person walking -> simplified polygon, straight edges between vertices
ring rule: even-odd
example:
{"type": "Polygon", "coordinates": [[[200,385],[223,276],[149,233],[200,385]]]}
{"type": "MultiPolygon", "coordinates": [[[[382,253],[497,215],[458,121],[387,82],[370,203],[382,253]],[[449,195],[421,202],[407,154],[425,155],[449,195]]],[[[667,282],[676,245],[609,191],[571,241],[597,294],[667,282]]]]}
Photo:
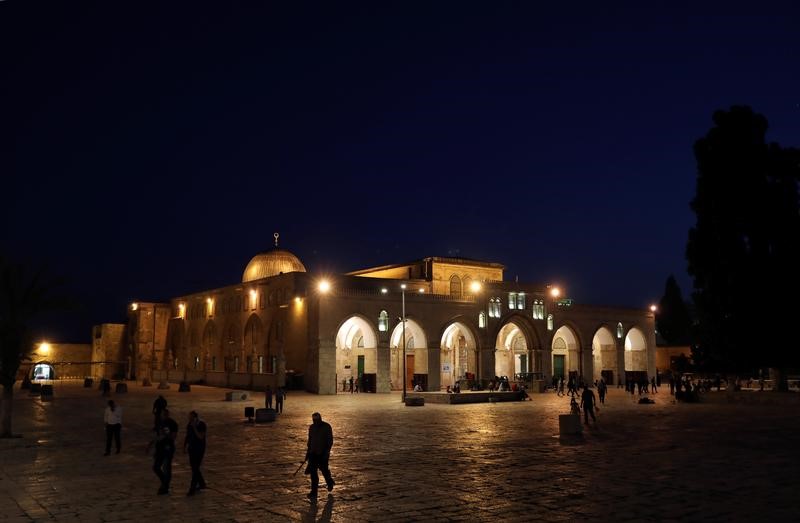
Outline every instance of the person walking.
{"type": "Polygon", "coordinates": [[[268,409],[272,409],[273,397],[273,392],[270,385],[266,385],[265,396],[265,407],[268,409]]]}
{"type": "Polygon", "coordinates": [[[656,379],[655,377],[651,377],[651,381],[650,386],[651,384],[651,390],[654,394],[658,392],[657,389],[656,379]]]}
{"type": "Polygon", "coordinates": [[[333,443],[333,435],[331,425],[323,421],[319,412],[312,413],[312,424],[309,426],[306,457],[308,464],[306,471],[311,477],[311,491],[307,496],[312,502],[316,502],[319,480],[318,471],[321,471],[326,482],[327,490],[330,492],[334,488],[335,482],[332,477],[328,466],[330,453],[333,443]]]}
{"type": "Polygon", "coordinates": [[[597,387],[599,400],[601,404],[604,404],[604,402],[607,390],[607,386],[603,378],[601,378],[598,383],[597,387]]]}
{"type": "Polygon", "coordinates": [[[594,392],[590,388],[586,387],[583,391],[581,398],[580,408],[583,409],[584,415],[584,423],[588,425],[588,418],[590,414],[593,421],[596,425],[596,419],[594,411],[595,405],[595,399],[594,392]]]}
{"type": "Polygon", "coordinates": [[[163,395],[159,395],[153,404],[152,412],[154,416],[154,423],[153,430],[158,434],[158,430],[161,420],[161,412],[167,408],[167,402],[163,395]]]}
{"type": "Polygon", "coordinates": [[[354,391],[354,380],[352,376],[349,379],[349,392],[352,394],[354,391]]]}
{"type": "Polygon", "coordinates": [[[276,405],[276,409],[277,413],[282,413],[283,409],[284,401],[286,395],[285,391],[283,387],[278,387],[275,396],[276,405]]]}
{"type": "Polygon", "coordinates": [[[121,447],[122,408],[116,405],[113,400],[109,400],[104,413],[104,418],[106,437],[106,443],[104,456],[109,456],[113,437],[116,445],[116,453],[120,454],[121,447]]]}
{"type": "Polygon", "coordinates": [[[172,474],[171,470],[172,460],[174,456],[178,427],[177,423],[171,418],[167,409],[161,410],[161,416],[158,426],[157,437],[155,441],[155,450],[153,467],[152,469],[161,481],[161,485],[158,491],[159,495],[168,494],[172,474]]]}
{"type": "Polygon", "coordinates": [[[196,410],[189,413],[189,421],[186,430],[186,434],[184,442],[184,453],[188,453],[192,475],[189,490],[186,496],[193,496],[197,490],[205,489],[206,485],[205,481],[200,470],[206,447],[206,441],[207,427],[205,422],[200,419],[196,410]]]}

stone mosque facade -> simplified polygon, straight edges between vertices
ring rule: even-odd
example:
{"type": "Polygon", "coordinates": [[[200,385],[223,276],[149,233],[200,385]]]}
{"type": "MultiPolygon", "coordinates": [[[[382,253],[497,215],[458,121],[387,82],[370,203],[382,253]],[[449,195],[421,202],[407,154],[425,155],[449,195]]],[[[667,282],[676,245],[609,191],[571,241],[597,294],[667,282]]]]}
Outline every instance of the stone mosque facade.
{"type": "Polygon", "coordinates": [[[230,388],[263,389],[266,385],[302,388],[320,394],[334,394],[353,376],[365,391],[384,393],[403,388],[403,357],[405,353],[406,387],[419,382],[426,391],[439,391],[459,380],[463,389],[477,380],[484,386],[496,376],[549,382],[554,375],[594,381],[602,376],[610,384],[656,374],[654,314],[648,310],[582,305],[558,295],[553,286],[504,281],[504,266],[498,263],[446,257],[428,257],[417,261],[370,268],[339,275],[309,274],[300,260],[290,252],[277,248],[254,256],[247,265],[240,283],[172,298],[169,303],[132,303],[128,312],[127,339],[131,379],[197,383],[230,388]]]}

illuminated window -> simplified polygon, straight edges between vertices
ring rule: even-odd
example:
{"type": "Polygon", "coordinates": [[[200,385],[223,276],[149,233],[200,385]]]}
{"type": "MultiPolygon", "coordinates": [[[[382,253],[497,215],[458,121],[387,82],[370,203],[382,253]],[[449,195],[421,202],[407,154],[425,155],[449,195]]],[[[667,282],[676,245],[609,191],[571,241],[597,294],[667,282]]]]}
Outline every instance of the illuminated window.
{"type": "Polygon", "coordinates": [[[547,317],[547,329],[550,331],[552,331],[554,327],[554,319],[552,314],[548,314],[547,317]]]}
{"type": "Polygon", "coordinates": [[[234,356],[233,366],[233,370],[234,372],[238,372],[239,370],[239,358],[237,355],[235,358],[234,356]]]}
{"type": "Polygon", "coordinates": [[[479,315],[478,322],[479,328],[485,328],[486,326],[486,313],[482,311],[481,311],[479,315]]]}
{"type": "Polygon", "coordinates": [[[623,326],[621,322],[619,322],[616,330],[617,338],[621,339],[622,338],[624,334],[624,330],[623,326]]]}
{"type": "Polygon", "coordinates": [[[509,293],[509,297],[508,304],[509,309],[516,309],[517,299],[517,294],[515,293],[509,293]]]}
{"type": "Polygon", "coordinates": [[[379,315],[378,324],[378,328],[380,332],[386,332],[388,329],[388,314],[386,310],[382,310],[379,315]]]}
{"type": "Polygon", "coordinates": [[[489,301],[489,318],[500,318],[502,313],[501,308],[502,310],[502,301],[498,298],[491,298],[489,301]]]}
{"type": "Polygon", "coordinates": [[[544,300],[534,300],[532,308],[533,314],[533,319],[544,320],[544,300]]]}
{"type": "Polygon", "coordinates": [[[194,359],[193,365],[195,370],[199,369],[200,361],[200,360],[199,356],[195,356],[194,359]]]}
{"type": "Polygon", "coordinates": [[[526,308],[525,295],[524,293],[519,293],[517,296],[517,309],[519,310],[523,310],[526,308]]]}
{"type": "Polygon", "coordinates": [[[212,356],[211,361],[211,369],[212,371],[216,371],[217,367],[217,361],[216,356],[212,356]]]}
{"type": "Polygon", "coordinates": [[[264,357],[262,356],[258,356],[258,372],[259,374],[263,374],[264,372],[264,357]]]}
{"type": "Polygon", "coordinates": [[[450,279],[450,296],[457,298],[461,298],[462,294],[462,283],[459,277],[453,274],[450,279]]]}

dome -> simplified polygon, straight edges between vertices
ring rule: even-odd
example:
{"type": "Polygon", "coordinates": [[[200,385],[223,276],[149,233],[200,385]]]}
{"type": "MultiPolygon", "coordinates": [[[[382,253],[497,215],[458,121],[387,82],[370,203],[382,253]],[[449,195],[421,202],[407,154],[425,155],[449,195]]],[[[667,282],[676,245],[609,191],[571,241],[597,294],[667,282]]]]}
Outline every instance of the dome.
{"type": "Polygon", "coordinates": [[[289,251],[278,249],[274,249],[267,252],[258,254],[252,258],[245,269],[242,280],[243,284],[244,283],[285,273],[296,272],[306,272],[305,267],[297,257],[289,251]]]}

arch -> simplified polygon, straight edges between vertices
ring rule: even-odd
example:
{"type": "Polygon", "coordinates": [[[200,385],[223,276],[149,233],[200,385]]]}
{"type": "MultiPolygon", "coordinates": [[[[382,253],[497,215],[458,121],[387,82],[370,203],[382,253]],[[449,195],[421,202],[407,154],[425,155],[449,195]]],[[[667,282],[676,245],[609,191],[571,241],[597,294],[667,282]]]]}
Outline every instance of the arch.
{"type": "Polygon", "coordinates": [[[242,329],[238,320],[231,320],[226,326],[223,333],[222,345],[222,349],[224,360],[224,370],[231,372],[240,372],[242,365],[242,351],[243,347],[242,340],[242,329]]]}
{"type": "Polygon", "coordinates": [[[475,379],[477,374],[478,338],[471,326],[460,319],[451,321],[444,329],[440,338],[440,347],[441,351],[440,358],[441,368],[440,387],[453,386],[456,381],[464,379],[475,379]]]}
{"type": "Polygon", "coordinates": [[[551,348],[551,352],[553,375],[567,379],[571,375],[577,377],[580,368],[579,359],[580,344],[578,336],[573,328],[568,325],[564,324],[557,329],[553,336],[551,348]]]}
{"type": "Polygon", "coordinates": [[[532,372],[534,368],[534,363],[531,359],[533,350],[538,347],[538,339],[532,326],[520,314],[513,314],[500,326],[495,337],[495,365],[494,374],[498,376],[506,376],[513,379],[514,374],[532,372]]]}
{"type": "Polygon", "coordinates": [[[624,352],[625,372],[647,372],[647,344],[645,334],[637,327],[633,327],[627,331],[625,338],[624,352]]]}
{"type": "MultiPolygon", "coordinates": [[[[412,389],[415,382],[421,382],[423,388],[427,390],[428,360],[428,346],[427,337],[421,325],[412,318],[406,317],[405,339],[406,361],[406,389],[412,389]]],[[[403,363],[402,359],[403,343],[403,324],[401,320],[394,328],[390,337],[390,347],[391,351],[390,362],[390,376],[392,388],[397,391],[403,389],[403,379],[402,375],[403,363]]]]}
{"type": "Polygon", "coordinates": [[[380,311],[378,319],[378,329],[380,332],[384,332],[388,331],[389,321],[388,313],[385,309],[380,311]]]}
{"type": "Polygon", "coordinates": [[[178,318],[172,318],[168,324],[168,329],[166,349],[163,354],[162,369],[170,369],[185,368],[188,357],[186,349],[185,337],[185,320],[178,318]]]}
{"type": "Polygon", "coordinates": [[[460,278],[456,275],[452,275],[450,278],[450,297],[461,298],[462,294],[462,283],[460,278]]]}
{"type": "Polygon", "coordinates": [[[245,371],[248,372],[262,373],[264,369],[264,362],[266,343],[264,326],[258,314],[252,313],[245,324],[243,343],[243,351],[245,359],[245,371]]]}
{"type": "Polygon", "coordinates": [[[378,337],[374,326],[364,317],[360,315],[351,315],[340,324],[335,337],[336,353],[336,382],[340,384],[343,380],[358,379],[360,384],[376,382],[378,369],[377,360],[377,349],[378,337]]]}
{"type": "Polygon", "coordinates": [[[203,357],[203,367],[207,370],[221,370],[220,366],[221,364],[220,337],[214,320],[208,320],[205,325],[201,339],[201,350],[203,357]]]}
{"type": "Polygon", "coordinates": [[[618,378],[617,349],[614,335],[608,326],[602,325],[596,331],[593,337],[592,344],[593,368],[593,379],[597,381],[604,377],[606,383],[610,385],[614,383],[618,378]]]}
{"type": "Polygon", "coordinates": [[[52,364],[48,361],[39,361],[32,365],[30,371],[31,373],[30,378],[33,380],[52,380],[56,378],[55,370],[52,364]]]}

